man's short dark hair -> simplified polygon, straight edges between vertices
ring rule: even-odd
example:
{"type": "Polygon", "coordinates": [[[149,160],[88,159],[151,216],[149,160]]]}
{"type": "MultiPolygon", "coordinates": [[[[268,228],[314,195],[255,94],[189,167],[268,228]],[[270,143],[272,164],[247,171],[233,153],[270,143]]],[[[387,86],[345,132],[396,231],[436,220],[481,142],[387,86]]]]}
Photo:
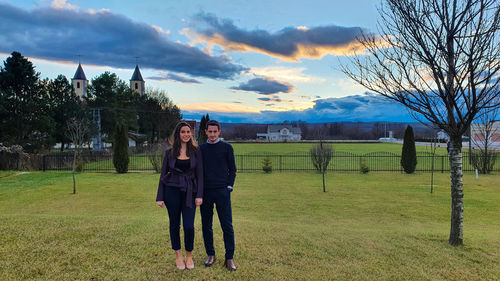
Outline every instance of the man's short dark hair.
{"type": "Polygon", "coordinates": [[[217,126],[219,131],[220,129],[220,123],[218,121],[214,120],[209,120],[206,124],[206,128],[207,130],[209,126],[217,126]]]}

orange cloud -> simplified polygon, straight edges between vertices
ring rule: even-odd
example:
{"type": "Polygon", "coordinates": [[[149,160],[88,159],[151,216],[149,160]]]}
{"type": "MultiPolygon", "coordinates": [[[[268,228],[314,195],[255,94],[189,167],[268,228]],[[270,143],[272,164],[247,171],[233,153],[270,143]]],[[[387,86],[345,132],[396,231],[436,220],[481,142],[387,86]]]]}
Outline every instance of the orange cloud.
{"type": "Polygon", "coordinates": [[[215,33],[210,36],[202,34],[197,34],[194,36],[190,33],[190,39],[194,39],[195,42],[205,42],[211,45],[218,45],[227,51],[248,52],[256,52],[261,53],[278,58],[284,61],[293,62],[299,62],[299,59],[303,58],[310,59],[320,59],[327,55],[350,55],[363,54],[365,53],[365,49],[363,45],[356,41],[350,42],[346,44],[333,46],[325,45],[306,44],[296,43],[296,51],[289,55],[285,55],[247,44],[243,43],[235,42],[226,39],[223,35],[215,33]]]}
{"type": "Polygon", "coordinates": [[[362,44],[358,42],[357,38],[367,33],[362,28],[356,27],[347,27],[332,25],[312,27],[299,26],[297,27],[286,27],[278,31],[272,33],[265,30],[258,29],[254,30],[247,30],[236,26],[231,19],[220,19],[212,14],[201,13],[196,16],[198,21],[195,28],[183,30],[183,34],[187,36],[195,43],[203,42],[210,46],[217,45],[227,51],[249,52],[251,51],[265,54],[285,61],[296,62],[303,58],[312,59],[320,59],[327,55],[349,55],[362,54],[366,51],[362,44]]]}
{"type": "Polygon", "coordinates": [[[179,104],[179,108],[183,110],[192,111],[217,112],[229,112],[252,113],[261,113],[258,109],[240,104],[231,103],[215,102],[211,102],[207,103],[201,103],[179,104]]]}

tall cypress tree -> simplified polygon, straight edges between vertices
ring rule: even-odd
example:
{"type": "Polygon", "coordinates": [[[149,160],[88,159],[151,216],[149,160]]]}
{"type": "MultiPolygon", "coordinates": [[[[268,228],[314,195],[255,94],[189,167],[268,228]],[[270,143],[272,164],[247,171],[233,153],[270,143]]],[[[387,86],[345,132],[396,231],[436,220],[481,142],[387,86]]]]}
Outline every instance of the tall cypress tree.
{"type": "Polygon", "coordinates": [[[405,131],[401,157],[401,165],[406,173],[410,174],[414,172],[416,168],[417,162],[415,143],[414,135],[412,127],[408,125],[405,131]]]}
{"type": "Polygon", "coordinates": [[[202,117],[200,121],[198,132],[197,141],[198,143],[202,143],[201,141],[203,137],[202,137],[204,133],[204,128],[206,124],[206,121],[205,116],[202,116],[202,117]]]}
{"type": "Polygon", "coordinates": [[[207,141],[207,136],[205,133],[206,125],[207,123],[210,119],[208,114],[205,115],[207,116],[203,116],[200,122],[197,141],[199,144],[203,143],[207,141]]]}
{"type": "Polygon", "coordinates": [[[127,125],[121,124],[116,124],[114,136],[113,151],[113,163],[118,174],[119,173],[125,173],[128,171],[129,157],[128,150],[129,146],[128,141],[128,129],[127,125]]]}

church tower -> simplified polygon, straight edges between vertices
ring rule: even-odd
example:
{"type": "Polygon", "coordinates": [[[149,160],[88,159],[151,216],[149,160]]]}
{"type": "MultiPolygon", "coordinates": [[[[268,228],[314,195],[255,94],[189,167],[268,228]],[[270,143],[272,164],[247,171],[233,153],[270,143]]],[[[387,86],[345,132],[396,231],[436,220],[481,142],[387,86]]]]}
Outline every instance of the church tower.
{"type": "Polygon", "coordinates": [[[145,82],[143,79],[140,71],[138,65],[136,65],[134,72],[130,81],[130,88],[137,93],[141,95],[144,95],[145,93],[145,82]]]}
{"type": "Polygon", "coordinates": [[[72,85],[76,95],[82,98],[87,96],[87,89],[89,82],[86,78],[85,74],[81,65],[82,64],[79,64],[74,76],[72,80],[72,85]]]}

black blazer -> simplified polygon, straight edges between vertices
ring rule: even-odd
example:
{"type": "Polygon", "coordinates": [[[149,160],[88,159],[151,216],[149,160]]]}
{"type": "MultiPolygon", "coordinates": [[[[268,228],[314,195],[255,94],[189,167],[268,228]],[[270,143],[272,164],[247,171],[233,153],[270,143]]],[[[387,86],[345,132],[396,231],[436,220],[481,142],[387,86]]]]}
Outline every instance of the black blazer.
{"type": "Polygon", "coordinates": [[[203,198],[203,161],[200,148],[197,148],[195,155],[190,157],[190,168],[185,172],[175,167],[176,158],[171,156],[171,149],[166,150],[163,162],[161,174],[158,187],[156,201],[164,201],[164,187],[170,187],[178,188],[182,191],[186,192],[186,204],[188,207],[192,207],[192,196],[196,194],[196,198],[203,198]]]}

